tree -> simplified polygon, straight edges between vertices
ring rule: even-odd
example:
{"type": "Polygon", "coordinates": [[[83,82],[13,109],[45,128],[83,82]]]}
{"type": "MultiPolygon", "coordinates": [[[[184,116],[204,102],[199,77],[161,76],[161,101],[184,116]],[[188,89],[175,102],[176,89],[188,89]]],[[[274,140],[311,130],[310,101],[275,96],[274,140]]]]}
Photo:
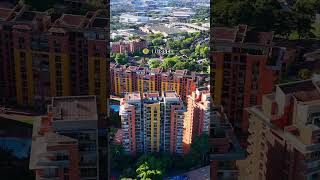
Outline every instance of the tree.
{"type": "Polygon", "coordinates": [[[207,152],[208,154],[209,147],[208,143],[209,141],[209,137],[207,134],[203,134],[199,136],[197,136],[195,137],[190,147],[190,154],[192,158],[193,156],[193,161],[194,161],[198,164],[200,164],[205,163],[207,152]]]}
{"type": "Polygon", "coordinates": [[[187,55],[191,53],[192,52],[188,49],[184,49],[180,50],[180,53],[184,55],[187,55]]]}
{"type": "Polygon", "coordinates": [[[212,13],[215,18],[211,18],[212,24],[216,25],[229,26],[236,26],[239,24],[246,24],[258,31],[274,31],[276,35],[282,37],[282,36],[287,37],[292,33],[297,33],[299,39],[304,38],[310,38],[314,36],[312,33],[312,25],[315,19],[316,8],[320,6],[320,1],[316,0],[303,0],[293,1],[292,7],[288,10],[286,10],[280,5],[278,1],[270,0],[240,0],[236,1],[224,0],[215,1],[215,5],[212,9],[212,13]]]}
{"type": "Polygon", "coordinates": [[[303,69],[299,70],[298,75],[300,79],[305,80],[310,78],[311,76],[311,71],[310,70],[305,68],[306,69],[303,69]]]}
{"type": "Polygon", "coordinates": [[[188,69],[188,64],[189,63],[180,61],[176,63],[173,67],[174,70],[179,70],[188,69]]]}
{"type": "Polygon", "coordinates": [[[158,37],[156,38],[151,41],[153,46],[159,46],[164,44],[165,43],[163,37],[158,37]]]}
{"type": "Polygon", "coordinates": [[[148,62],[150,68],[156,68],[160,67],[161,63],[159,59],[153,58],[154,59],[150,59],[148,62]]]}
{"type": "Polygon", "coordinates": [[[154,169],[150,166],[148,162],[145,162],[139,166],[136,171],[137,173],[137,177],[142,180],[161,180],[162,178],[162,171],[158,169],[154,169]]]}
{"type": "Polygon", "coordinates": [[[194,38],[187,38],[182,41],[182,46],[183,48],[187,48],[191,45],[194,40],[194,38]]]}
{"type": "Polygon", "coordinates": [[[119,64],[124,65],[128,63],[129,61],[128,55],[126,54],[121,53],[117,53],[115,56],[115,61],[119,64]]]}
{"type": "Polygon", "coordinates": [[[179,56],[175,56],[170,58],[165,58],[163,62],[162,67],[165,69],[173,68],[176,63],[182,60],[181,59],[179,56]]]}
{"type": "Polygon", "coordinates": [[[204,45],[204,47],[203,45],[201,49],[200,47],[200,56],[203,58],[207,58],[209,51],[209,49],[208,45],[204,45]]]}

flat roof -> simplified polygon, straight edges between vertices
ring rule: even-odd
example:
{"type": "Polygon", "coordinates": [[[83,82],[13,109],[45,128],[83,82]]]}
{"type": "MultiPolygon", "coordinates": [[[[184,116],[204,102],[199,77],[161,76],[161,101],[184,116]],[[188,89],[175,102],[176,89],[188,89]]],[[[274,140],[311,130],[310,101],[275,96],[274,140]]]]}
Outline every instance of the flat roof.
{"type": "Polygon", "coordinates": [[[103,28],[107,27],[108,23],[107,19],[105,18],[94,18],[92,25],[92,27],[97,28],[103,28]]]}
{"type": "Polygon", "coordinates": [[[300,81],[294,82],[283,84],[278,85],[281,90],[286,94],[295,93],[295,92],[304,91],[311,91],[317,88],[315,86],[312,81],[313,80],[307,80],[305,81],[300,81]]]}
{"type": "Polygon", "coordinates": [[[216,27],[212,29],[213,37],[214,40],[220,40],[233,42],[235,41],[236,33],[237,35],[237,30],[234,28],[220,27],[216,27]]]}
{"type": "Polygon", "coordinates": [[[81,25],[85,20],[86,18],[84,16],[78,15],[67,14],[63,14],[61,18],[59,19],[62,24],[64,25],[77,27],[81,27],[81,25]]]}
{"type": "Polygon", "coordinates": [[[164,91],[163,95],[164,93],[164,97],[169,98],[177,98],[178,97],[175,91],[164,91]]]}
{"type": "Polygon", "coordinates": [[[126,99],[129,100],[141,100],[141,97],[139,92],[135,92],[131,93],[127,93],[126,95],[126,99]]]}
{"type": "Polygon", "coordinates": [[[155,97],[159,97],[159,93],[157,92],[146,92],[148,93],[144,93],[144,97],[149,98],[155,97]]]}
{"type": "Polygon", "coordinates": [[[52,100],[52,108],[54,115],[54,119],[57,120],[98,120],[97,108],[96,97],[94,96],[69,96],[67,97],[53,97],[52,100]]]}

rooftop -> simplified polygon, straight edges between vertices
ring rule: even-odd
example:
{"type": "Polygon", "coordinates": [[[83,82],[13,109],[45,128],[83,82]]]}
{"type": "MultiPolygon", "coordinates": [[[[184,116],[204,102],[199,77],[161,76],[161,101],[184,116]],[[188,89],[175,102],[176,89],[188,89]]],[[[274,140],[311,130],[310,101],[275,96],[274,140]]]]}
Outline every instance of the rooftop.
{"type": "Polygon", "coordinates": [[[61,18],[60,17],[59,22],[63,25],[75,27],[82,27],[82,23],[87,19],[83,16],[79,15],[65,14],[63,14],[61,18]]]}
{"type": "Polygon", "coordinates": [[[10,9],[0,8],[0,20],[6,20],[13,11],[14,10],[10,9]]]}
{"type": "Polygon", "coordinates": [[[146,92],[148,93],[144,93],[144,97],[146,98],[159,97],[159,93],[157,92],[146,92]]]}
{"type": "Polygon", "coordinates": [[[247,25],[239,25],[237,26],[232,28],[226,27],[214,27],[212,31],[213,35],[213,40],[216,41],[235,42],[246,43],[250,43],[263,45],[267,45],[271,43],[273,39],[273,33],[271,32],[257,32],[249,30],[247,25]]]}
{"type": "Polygon", "coordinates": [[[165,98],[177,98],[178,97],[175,91],[164,91],[163,94],[165,98]]]}
{"type": "Polygon", "coordinates": [[[304,91],[312,91],[316,89],[316,87],[312,81],[313,80],[306,80],[304,81],[300,81],[294,82],[278,85],[281,90],[286,94],[289,94],[304,91]]]}
{"type": "Polygon", "coordinates": [[[17,17],[16,20],[17,21],[33,21],[37,14],[36,12],[30,11],[27,11],[23,12],[23,14],[17,17]]]}
{"type": "Polygon", "coordinates": [[[92,27],[97,28],[104,28],[108,26],[108,22],[107,19],[103,18],[96,18],[93,20],[92,27]]]}
{"type": "Polygon", "coordinates": [[[52,99],[52,103],[47,110],[53,112],[55,121],[56,120],[98,120],[97,110],[96,97],[94,96],[72,96],[68,97],[55,97],[52,99]]]}
{"type": "Polygon", "coordinates": [[[237,30],[233,28],[220,27],[216,27],[212,29],[213,37],[214,40],[223,41],[233,42],[235,41],[236,33],[237,35],[237,30]]]}
{"type": "Polygon", "coordinates": [[[125,99],[130,100],[141,100],[140,93],[136,92],[132,92],[134,93],[127,93],[125,99]]]}

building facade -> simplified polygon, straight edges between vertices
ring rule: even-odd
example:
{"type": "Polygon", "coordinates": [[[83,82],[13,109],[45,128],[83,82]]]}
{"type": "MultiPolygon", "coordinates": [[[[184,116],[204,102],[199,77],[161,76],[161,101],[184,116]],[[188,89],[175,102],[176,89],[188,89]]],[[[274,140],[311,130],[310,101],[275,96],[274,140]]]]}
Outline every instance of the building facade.
{"type": "Polygon", "coordinates": [[[96,16],[95,12],[88,12],[85,16],[64,14],[53,22],[51,18],[47,13],[28,10],[28,6],[18,5],[12,9],[0,9],[1,13],[0,22],[0,35],[1,39],[0,44],[2,48],[0,55],[2,60],[0,64],[1,69],[0,84],[4,89],[1,93],[3,94],[6,101],[12,100],[23,106],[44,107],[51,97],[58,96],[85,95],[98,95],[99,110],[103,113],[107,112],[107,105],[106,100],[108,96],[107,82],[109,69],[108,62],[109,55],[108,51],[109,47],[108,19],[96,16]]]}
{"type": "Polygon", "coordinates": [[[248,124],[248,113],[242,110],[245,108],[254,105],[261,104],[262,96],[264,94],[272,92],[278,77],[281,71],[282,61],[284,50],[273,45],[273,32],[256,32],[250,31],[246,25],[240,25],[234,28],[215,27],[212,31],[212,37],[211,42],[213,45],[211,67],[212,71],[211,72],[212,77],[211,80],[213,98],[215,104],[222,105],[231,123],[237,128],[242,129],[243,134],[247,134],[248,124]]]}
{"type": "Polygon", "coordinates": [[[199,75],[190,72],[186,70],[176,70],[175,72],[169,71],[164,72],[163,69],[159,68],[150,69],[145,67],[131,66],[127,67],[110,63],[110,72],[111,94],[118,96],[123,96],[127,93],[134,92],[140,92],[142,96],[142,93],[148,92],[159,91],[157,92],[172,91],[170,90],[176,91],[178,96],[185,102],[187,101],[187,97],[201,84],[205,83],[205,78],[199,75]]]}
{"type": "Polygon", "coordinates": [[[173,91],[164,91],[160,97],[159,92],[152,92],[144,93],[142,97],[139,92],[129,93],[122,99],[121,103],[120,112],[123,134],[123,145],[126,153],[135,154],[138,152],[150,153],[155,152],[182,153],[183,126],[185,109],[183,103],[177,94],[173,91]]]}
{"type": "Polygon", "coordinates": [[[319,163],[320,158],[319,154],[320,150],[320,123],[319,119],[320,109],[320,102],[319,79],[314,79],[300,81],[277,85],[274,93],[263,96],[263,100],[261,106],[254,106],[247,109],[250,115],[250,124],[249,129],[250,135],[248,139],[250,145],[248,147],[248,158],[243,161],[239,161],[240,175],[240,179],[249,179],[266,180],[277,179],[300,180],[315,180],[320,178],[319,163]]]}
{"type": "Polygon", "coordinates": [[[36,179],[53,179],[66,180],[93,179],[97,180],[101,178],[99,174],[99,162],[98,139],[98,115],[96,105],[96,100],[95,96],[82,96],[80,97],[56,97],[52,99],[52,104],[48,106],[48,115],[42,117],[34,121],[33,128],[32,143],[29,168],[35,171],[36,179]]]}
{"type": "Polygon", "coordinates": [[[190,95],[188,96],[187,107],[187,111],[185,116],[184,125],[183,145],[183,149],[184,153],[188,153],[190,149],[190,145],[192,144],[194,138],[203,134],[209,134],[210,118],[210,105],[211,101],[210,94],[210,89],[206,87],[204,88],[199,88],[190,95]]]}
{"type": "Polygon", "coordinates": [[[148,48],[148,42],[143,40],[132,40],[134,41],[126,42],[115,42],[111,44],[111,52],[114,53],[133,53],[138,52],[142,53],[142,52],[144,48],[148,48]]]}
{"type": "Polygon", "coordinates": [[[239,170],[236,163],[237,161],[245,159],[245,151],[241,147],[237,138],[234,133],[234,129],[231,124],[228,120],[226,115],[222,106],[211,105],[210,109],[211,113],[210,116],[211,122],[210,120],[209,143],[209,149],[210,171],[210,180],[238,180],[239,170]]]}

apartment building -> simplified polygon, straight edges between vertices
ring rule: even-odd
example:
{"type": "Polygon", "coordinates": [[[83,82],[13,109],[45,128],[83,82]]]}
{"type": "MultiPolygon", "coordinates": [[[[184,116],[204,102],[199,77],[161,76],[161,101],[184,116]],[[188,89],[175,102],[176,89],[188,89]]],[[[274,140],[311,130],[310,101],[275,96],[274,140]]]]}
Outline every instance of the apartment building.
{"type": "Polygon", "coordinates": [[[203,134],[209,134],[210,118],[210,105],[211,101],[210,94],[210,88],[208,87],[205,87],[201,88],[197,88],[196,91],[192,92],[192,94],[188,96],[187,107],[187,111],[185,115],[184,126],[183,145],[183,149],[184,153],[188,153],[190,149],[190,146],[196,136],[199,136],[203,134]]]}
{"type": "Polygon", "coordinates": [[[218,105],[222,105],[230,121],[234,126],[236,128],[241,128],[244,134],[247,134],[248,124],[248,113],[242,109],[250,106],[261,104],[263,94],[271,93],[280,74],[285,51],[284,49],[273,45],[273,32],[256,32],[249,30],[246,25],[240,25],[233,28],[217,27],[213,28],[211,43],[213,43],[212,57],[214,61],[211,61],[212,76],[211,81],[212,86],[211,89],[213,95],[214,103],[218,105]]]}
{"type": "Polygon", "coordinates": [[[109,67],[107,62],[109,57],[108,51],[109,45],[108,19],[99,17],[93,12],[88,12],[85,16],[65,14],[53,21],[51,17],[45,12],[32,11],[26,5],[18,5],[11,9],[0,9],[0,44],[1,48],[0,55],[2,61],[0,61],[1,73],[0,84],[4,90],[2,93],[6,101],[11,100],[15,101],[20,105],[38,107],[44,107],[47,102],[54,96],[89,95],[97,95],[100,113],[107,113],[107,105],[106,100],[108,96],[107,81],[108,77],[109,67]]]}
{"type": "Polygon", "coordinates": [[[226,115],[222,106],[211,105],[211,116],[209,138],[209,146],[210,174],[211,180],[238,180],[239,172],[236,161],[245,159],[245,151],[241,147],[237,138],[234,133],[234,129],[231,124],[228,120],[226,115]]]}
{"type": "Polygon", "coordinates": [[[142,53],[142,51],[144,48],[148,48],[148,42],[144,40],[131,40],[133,41],[123,42],[113,42],[111,45],[111,52],[114,53],[133,53],[138,52],[142,53]]]}
{"type": "Polygon", "coordinates": [[[183,125],[185,109],[183,103],[177,94],[173,91],[164,91],[160,97],[159,92],[151,92],[145,93],[141,96],[140,92],[129,93],[122,99],[121,103],[120,112],[123,134],[123,145],[126,153],[136,154],[138,152],[143,152],[147,153],[156,152],[182,153],[183,125]]]}
{"type": "Polygon", "coordinates": [[[273,93],[264,95],[261,105],[251,107],[247,109],[250,115],[250,124],[249,129],[250,135],[248,139],[250,145],[248,147],[248,158],[243,161],[239,161],[240,175],[240,179],[246,179],[267,180],[276,179],[299,180],[316,180],[320,178],[320,173],[319,162],[320,158],[319,154],[320,150],[320,123],[319,119],[320,109],[320,99],[319,78],[309,79],[309,80],[286,83],[277,85],[276,89],[273,93]]]}
{"type": "Polygon", "coordinates": [[[81,96],[79,97],[54,97],[51,104],[48,107],[48,114],[34,121],[33,128],[32,143],[29,168],[35,171],[36,179],[52,179],[67,180],[65,179],[76,180],[89,179],[96,180],[100,179],[99,174],[99,163],[98,140],[98,115],[96,105],[96,100],[95,96],[81,96]]]}
{"type": "Polygon", "coordinates": [[[142,105],[140,93],[129,93],[131,94],[127,94],[125,98],[121,100],[120,105],[119,115],[121,116],[121,125],[123,133],[122,140],[122,144],[126,153],[136,154],[136,152],[142,152],[144,151],[143,142],[143,132],[144,124],[142,110],[142,105]]]}
{"type": "Polygon", "coordinates": [[[146,92],[151,92],[156,91],[161,92],[175,90],[178,96],[180,96],[183,101],[186,102],[188,97],[196,88],[198,86],[206,83],[205,80],[206,78],[193,72],[186,70],[177,70],[173,72],[172,70],[165,71],[161,68],[150,68],[139,66],[130,66],[128,67],[111,63],[110,66],[110,76],[111,90],[111,94],[118,96],[123,96],[127,93],[134,92],[140,92],[142,96],[142,94],[146,92]]]}

